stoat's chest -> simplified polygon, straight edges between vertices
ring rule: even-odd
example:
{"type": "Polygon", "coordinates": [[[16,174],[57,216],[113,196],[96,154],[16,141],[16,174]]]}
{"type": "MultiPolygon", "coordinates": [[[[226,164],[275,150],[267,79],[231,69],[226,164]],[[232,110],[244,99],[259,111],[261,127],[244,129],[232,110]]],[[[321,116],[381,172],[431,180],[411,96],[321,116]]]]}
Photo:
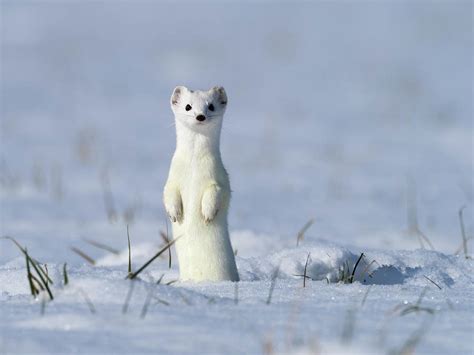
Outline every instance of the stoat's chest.
{"type": "Polygon", "coordinates": [[[176,152],[173,160],[173,174],[178,183],[183,203],[188,205],[191,204],[200,203],[204,190],[213,184],[218,184],[221,188],[230,190],[228,177],[221,160],[219,156],[207,153],[194,153],[182,154],[176,152]]]}

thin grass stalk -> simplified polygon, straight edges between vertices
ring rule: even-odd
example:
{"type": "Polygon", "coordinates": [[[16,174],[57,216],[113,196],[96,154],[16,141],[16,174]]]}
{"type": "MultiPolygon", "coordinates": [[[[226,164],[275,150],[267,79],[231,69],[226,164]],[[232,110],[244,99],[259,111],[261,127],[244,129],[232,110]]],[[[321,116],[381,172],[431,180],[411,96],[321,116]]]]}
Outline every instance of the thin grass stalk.
{"type": "Polygon", "coordinates": [[[272,277],[269,292],[268,297],[266,303],[268,306],[271,302],[271,300],[274,289],[276,282],[277,277],[279,273],[279,267],[281,266],[278,266],[274,271],[272,277]]]}
{"type": "Polygon", "coordinates": [[[405,355],[414,354],[417,346],[418,345],[425,334],[427,330],[431,323],[430,324],[430,319],[426,319],[423,323],[406,341],[402,346],[401,348],[391,352],[395,355],[405,355]]]}
{"type": "Polygon", "coordinates": [[[41,281],[32,274],[30,274],[31,280],[32,280],[34,285],[36,284],[35,288],[36,288],[38,293],[39,295],[39,291],[37,290],[45,291],[45,287],[42,285],[41,281]]]}
{"type": "Polygon", "coordinates": [[[30,258],[31,265],[32,265],[40,279],[42,284],[45,288],[50,298],[50,300],[53,300],[54,298],[52,293],[50,289],[48,284],[42,274],[38,269],[37,265],[33,262],[31,262],[32,261],[30,257],[28,256],[29,260],[30,258]]]}
{"type": "Polygon", "coordinates": [[[434,314],[435,312],[435,310],[433,308],[417,306],[410,306],[404,309],[400,312],[400,316],[404,316],[411,313],[418,312],[425,312],[429,314],[434,314]]]}
{"type": "Polygon", "coordinates": [[[41,297],[40,312],[41,316],[43,316],[45,312],[46,305],[46,301],[44,297],[41,297]]]}
{"type": "Polygon", "coordinates": [[[130,286],[125,299],[124,304],[122,308],[122,314],[126,314],[128,310],[130,301],[134,290],[135,282],[136,281],[132,280],[130,282],[130,286]]]}
{"type": "Polygon", "coordinates": [[[416,231],[425,241],[429,246],[431,250],[435,250],[435,247],[434,246],[426,235],[418,229],[416,231]]]}
{"type": "Polygon", "coordinates": [[[356,263],[353,269],[350,279],[350,283],[353,283],[355,277],[355,273],[358,266],[361,260],[364,256],[364,252],[363,254],[362,252],[356,263]]]}
{"type": "MultiPolygon", "coordinates": [[[[169,243],[168,227],[167,226],[167,230],[166,234],[162,231],[161,230],[160,234],[162,238],[165,243],[165,244],[169,243]]],[[[171,269],[172,262],[171,255],[171,250],[169,247],[168,252],[168,268],[171,269]]]]}
{"type": "Polygon", "coordinates": [[[94,314],[96,313],[96,309],[90,298],[89,298],[87,294],[83,289],[79,289],[79,291],[83,297],[91,313],[94,314]]]}
{"type": "Polygon", "coordinates": [[[464,210],[466,206],[464,206],[460,208],[458,213],[459,217],[460,226],[461,230],[462,242],[462,246],[464,253],[466,259],[468,259],[467,241],[467,237],[465,232],[465,228],[463,214],[463,210],[464,210]]]}
{"type": "MultiPolygon", "coordinates": [[[[28,255],[29,260],[32,265],[36,265],[35,271],[39,272],[38,271],[37,268],[42,273],[44,277],[46,277],[51,284],[53,284],[53,282],[42,268],[39,262],[28,255]]],[[[26,254],[26,250],[12,237],[8,236],[2,236],[1,239],[4,239],[12,241],[20,250],[23,254],[26,254]]]]}
{"type": "Polygon", "coordinates": [[[430,278],[425,275],[423,275],[425,279],[426,279],[436,286],[439,290],[442,290],[442,287],[440,286],[434,281],[430,278]]]}
{"type": "Polygon", "coordinates": [[[79,249],[75,247],[71,247],[71,250],[80,256],[88,262],[89,264],[94,265],[95,265],[95,260],[91,257],[79,249]]]}
{"type": "Polygon", "coordinates": [[[129,226],[127,223],[127,231],[128,249],[128,275],[130,276],[132,274],[131,257],[131,246],[129,230],[129,226]]]}
{"type": "Polygon", "coordinates": [[[305,263],[303,278],[303,288],[305,288],[306,284],[307,272],[307,268],[311,252],[310,254],[309,252],[305,263]]]}
{"type": "Polygon", "coordinates": [[[159,279],[158,279],[156,283],[157,285],[161,284],[161,282],[163,279],[165,274],[162,274],[159,279]]]}
{"type": "Polygon", "coordinates": [[[315,220],[314,219],[310,219],[301,229],[298,233],[297,236],[297,241],[296,245],[299,246],[299,244],[302,240],[303,242],[305,232],[310,228],[313,223],[314,225],[315,220]]]}
{"type": "Polygon", "coordinates": [[[234,304],[237,305],[239,301],[239,283],[237,282],[235,282],[234,289],[234,304]]]}
{"type": "Polygon", "coordinates": [[[109,222],[113,222],[117,220],[117,213],[115,207],[114,198],[110,184],[109,178],[108,174],[107,169],[104,169],[101,175],[102,190],[103,194],[104,205],[109,222]]]}
{"type": "Polygon", "coordinates": [[[33,297],[35,297],[37,292],[37,291],[33,283],[31,276],[30,264],[27,252],[27,250],[25,247],[25,252],[26,252],[25,256],[27,273],[27,278],[29,283],[30,289],[30,291],[33,297]]]}
{"type": "Polygon", "coordinates": [[[136,278],[137,276],[157,258],[164,252],[174,244],[181,236],[179,236],[170,242],[164,247],[156,254],[141,267],[136,271],[135,272],[128,275],[127,278],[132,279],[136,278]]]}
{"type": "MultiPolygon", "coordinates": [[[[380,265],[375,259],[373,260],[369,263],[367,265],[364,269],[362,273],[362,275],[366,275],[367,274],[371,279],[372,277],[373,271],[369,273],[367,273],[370,268],[373,265],[371,264],[376,264],[380,266],[380,265]]],[[[363,260],[365,260],[364,258],[363,260]]]]}
{"type": "Polygon", "coordinates": [[[161,281],[162,276],[157,282],[152,284],[150,287],[149,291],[148,291],[146,299],[141,311],[140,318],[144,319],[148,311],[149,306],[151,302],[152,297],[156,287],[161,281]]]}
{"type": "Polygon", "coordinates": [[[369,293],[373,285],[370,285],[365,293],[361,302],[361,307],[363,307],[365,303],[369,293]]]}
{"type": "Polygon", "coordinates": [[[84,241],[89,244],[99,249],[101,249],[109,252],[116,255],[120,254],[120,252],[116,249],[105,244],[89,239],[83,238],[84,241]]]}
{"type": "Polygon", "coordinates": [[[46,276],[46,283],[50,283],[49,282],[48,280],[50,279],[49,276],[49,271],[47,265],[48,264],[44,264],[46,273],[47,278],[46,276]]]}
{"type": "Polygon", "coordinates": [[[344,325],[343,331],[341,337],[341,342],[344,344],[350,344],[353,338],[355,325],[356,315],[356,310],[354,309],[349,309],[347,312],[345,320],[344,325]]]}
{"type": "Polygon", "coordinates": [[[419,306],[421,303],[428,289],[428,287],[425,287],[422,291],[416,303],[414,304],[417,306],[419,306]]]}
{"type": "Polygon", "coordinates": [[[63,274],[64,286],[68,285],[69,281],[69,280],[67,272],[67,263],[64,263],[63,268],[63,274]]]}

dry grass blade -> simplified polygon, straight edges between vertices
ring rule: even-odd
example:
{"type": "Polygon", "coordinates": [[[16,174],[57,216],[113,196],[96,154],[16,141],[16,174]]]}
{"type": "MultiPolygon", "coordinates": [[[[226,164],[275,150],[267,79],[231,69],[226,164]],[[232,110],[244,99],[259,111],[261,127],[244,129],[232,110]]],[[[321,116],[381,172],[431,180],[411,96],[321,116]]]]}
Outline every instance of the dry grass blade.
{"type": "MultiPolygon", "coordinates": [[[[461,243],[461,244],[456,250],[454,254],[457,255],[459,255],[464,248],[464,242],[461,243]]],[[[466,239],[466,243],[471,240],[474,239],[473,237],[467,237],[466,239]]],[[[470,259],[471,258],[468,254],[468,256],[466,256],[466,259],[470,259]]]]}
{"type": "Polygon", "coordinates": [[[30,274],[30,276],[34,285],[37,290],[45,291],[45,287],[43,285],[41,281],[32,274],[30,274]]]}
{"type": "MultiPolygon", "coordinates": [[[[377,264],[380,268],[381,266],[375,259],[368,263],[367,265],[364,269],[361,275],[363,276],[367,274],[371,279],[372,277],[372,276],[375,271],[374,269],[371,273],[367,273],[373,264],[377,264]]],[[[365,282],[366,282],[365,278],[364,281],[365,282]]],[[[363,259],[364,261],[366,260],[364,259],[363,259]]]]}
{"type": "Polygon", "coordinates": [[[450,310],[454,310],[454,308],[455,308],[453,303],[452,302],[449,298],[446,298],[446,302],[450,310]]]}
{"type": "Polygon", "coordinates": [[[160,297],[153,296],[153,297],[156,301],[158,303],[168,306],[170,305],[170,303],[164,300],[159,298],[160,297]]]}
{"type": "Polygon", "coordinates": [[[83,289],[79,289],[79,291],[83,297],[85,302],[87,305],[91,313],[94,314],[96,313],[96,309],[90,298],[89,298],[87,294],[83,289]]]}
{"type": "Polygon", "coordinates": [[[239,283],[237,282],[235,282],[234,287],[234,304],[237,305],[239,301],[239,283]]]}
{"type": "Polygon", "coordinates": [[[71,250],[80,256],[84,259],[89,263],[92,265],[95,265],[95,260],[91,257],[89,256],[79,249],[74,247],[71,247],[71,250]]]}
{"type": "Polygon", "coordinates": [[[122,308],[122,313],[125,314],[127,313],[129,306],[130,301],[134,290],[135,282],[134,280],[130,281],[130,285],[129,289],[127,293],[126,300],[125,298],[124,304],[122,308]]]}
{"type": "MultiPolygon", "coordinates": [[[[360,262],[364,257],[364,253],[361,253],[361,254],[357,260],[351,272],[349,261],[347,260],[343,263],[342,267],[339,267],[339,275],[338,282],[341,282],[345,284],[351,284],[354,282],[355,278],[355,274],[360,262]]],[[[362,276],[365,272],[365,270],[362,274],[362,276]]],[[[370,266],[372,263],[368,265],[370,266]]]]}
{"type": "Polygon", "coordinates": [[[423,323],[407,340],[402,346],[400,349],[390,352],[394,355],[410,355],[415,353],[416,346],[417,346],[428,329],[428,328],[430,324],[429,320],[424,322],[423,323]]]}
{"type": "Polygon", "coordinates": [[[64,192],[63,185],[63,175],[62,168],[60,164],[54,164],[51,168],[50,174],[51,178],[51,187],[52,185],[51,191],[52,197],[57,200],[61,200],[63,197],[64,192]]]}
{"type": "Polygon", "coordinates": [[[421,293],[416,303],[414,304],[417,306],[419,306],[421,303],[428,289],[428,287],[425,287],[421,293]]]}
{"type": "Polygon", "coordinates": [[[425,250],[424,242],[426,242],[432,250],[435,250],[434,246],[426,235],[422,233],[419,227],[417,210],[416,195],[416,183],[412,178],[408,177],[407,180],[407,217],[408,231],[411,235],[415,235],[418,239],[421,248],[425,250]]]}
{"type": "Polygon", "coordinates": [[[272,275],[270,287],[268,297],[266,301],[267,306],[268,305],[271,303],[271,300],[274,289],[276,282],[277,277],[278,277],[280,265],[274,271],[272,275]]]}
{"type": "Polygon", "coordinates": [[[422,232],[418,229],[414,231],[428,244],[431,250],[435,250],[435,248],[427,236],[422,232]]]}
{"type": "Polygon", "coordinates": [[[49,277],[37,262],[28,255],[25,248],[24,248],[13,238],[8,236],[4,236],[3,239],[11,240],[22,252],[29,261],[33,268],[36,272],[41,281],[40,286],[44,286],[44,288],[48,293],[50,300],[54,299],[53,295],[48,285],[48,279],[52,284],[52,280],[49,277]]]}
{"type": "Polygon", "coordinates": [[[30,288],[31,293],[34,298],[39,292],[33,283],[31,271],[30,267],[30,263],[26,248],[25,249],[25,256],[26,262],[27,276],[30,288]]]}
{"type": "Polygon", "coordinates": [[[355,277],[355,273],[358,266],[361,260],[364,256],[364,252],[363,254],[362,252],[356,263],[353,269],[350,279],[350,283],[353,283],[355,277]]]}
{"type": "Polygon", "coordinates": [[[68,275],[67,272],[67,263],[64,263],[63,268],[63,276],[64,286],[68,285],[69,281],[68,275]]]}
{"type": "Polygon", "coordinates": [[[47,264],[44,264],[45,269],[46,273],[46,283],[50,282],[47,280],[50,280],[49,276],[49,272],[48,269],[47,264]]]}
{"type": "Polygon", "coordinates": [[[309,260],[311,253],[308,253],[308,254],[305,264],[303,278],[303,288],[305,288],[306,284],[307,272],[307,268],[309,260]]]}
{"type": "Polygon", "coordinates": [[[165,274],[162,274],[156,283],[158,286],[160,284],[163,279],[165,274]]]}
{"type": "Polygon", "coordinates": [[[297,241],[296,245],[298,246],[301,241],[303,241],[305,232],[308,230],[315,221],[314,218],[312,218],[301,228],[297,235],[297,241]]]}
{"type": "Polygon", "coordinates": [[[140,318],[144,319],[146,315],[154,292],[156,287],[161,281],[164,275],[162,275],[159,280],[151,285],[149,290],[147,294],[147,296],[141,311],[140,318]]]}
{"type": "Polygon", "coordinates": [[[370,285],[367,290],[363,297],[362,301],[361,302],[361,307],[363,307],[365,303],[369,293],[373,285],[370,285]]]}
{"type": "MultiPolygon", "coordinates": [[[[50,298],[50,300],[53,300],[54,298],[52,293],[48,285],[48,284],[36,267],[37,266],[33,263],[30,263],[34,266],[33,267],[37,273],[41,281],[41,283],[38,281],[39,284],[45,288],[50,298]]],[[[30,260],[31,262],[31,259],[30,260]]]]}
{"type": "MultiPolygon", "coordinates": [[[[160,234],[163,240],[166,244],[170,242],[169,238],[168,229],[168,225],[166,222],[167,229],[166,234],[162,231],[160,231],[160,234]]],[[[171,269],[172,263],[172,259],[171,250],[169,247],[168,252],[168,268],[171,269]]]]}
{"type": "Polygon", "coordinates": [[[462,206],[459,210],[458,212],[460,224],[462,239],[462,248],[464,252],[465,258],[467,259],[469,258],[468,254],[467,245],[467,241],[468,239],[466,235],[465,230],[463,215],[463,210],[464,210],[466,206],[462,206]]]}
{"type": "MultiPolygon", "coordinates": [[[[34,265],[35,270],[41,272],[42,275],[47,279],[49,283],[53,284],[52,280],[41,266],[39,261],[34,259],[29,254],[28,258],[30,259],[31,265],[34,265]]],[[[13,237],[7,236],[2,236],[1,239],[4,239],[12,241],[21,251],[25,255],[26,251],[13,237]]]]}
{"type": "Polygon", "coordinates": [[[400,312],[400,316],[403,316],[411,313],[418,312],[425,312],[430,314],[434,314],[435,312],[435,310],[431,308],[427,307],[423,307],[414,305],[413,306],[409,306],[405,308],[400,312]]]}
{"type": "Polygon", "coordinates": [[[109,222],[115,222],[117,219],[117,213],[115,207],[114,198],[112,192],[108,175],[107,169],[103,169],[101,176],[101,181],[104,203],[104,205],[109,222]]]}
{"type": "Polygon", "coordinates": [[[356,312],[355,309],[349,309],[346,316],[343,331],[341,337],[341,342],[344,344],[349,344],[352,340],[354,332],[356,316],[356,312]]]}
{"type": "Polygon", "coordinates": [[[181,236],[179,236],[170,242],[165,246],[149,260],[141,267],[136,271],[135,272],[128,275],[127,278],[132,279],[136,278],[143,270],[147,267],[157,258],[164,252],[170,248],[181,236]]]}
{"type": "MultiPolygon", "coordinates": [[[[53,282],[51,278],[49,276],[47,272],[43,269],[38,261],[30,257],[31,262],[37,264],[35,265],[39,268],[38,269],[45,278],[47,282],[53,284],[53,282]]],[[[46,268],[46,263],[45,266],[46,268]]]]}
{"type": "Polygon", "coordinates": [[[40,313],[42,317],[43,316],[45,312],[46,304],[46,299],[43,297],[41,297],[40,309],[40,313]]]}
{"type": "Polygon", "coordinates": [[[128,249],[128,275],[130,276],[132,274],[131,259],[131,246],[129,230],[129,226],[127,223],[127,231],[128,249]]]}
{"type": "Polygon", "coordinates": [[[264,339],[263,344],[263,354],[266,355],[273,355],[274,353],[274,347],[273,342],[270,336],[268,336],[264,339]]]}
{"type": "Polygon", "coordinates": [[[415,304],[400,304],[395,307],[392,311],[393,314],[398,314],[399,316],[403,316],[412,313],[425,312],[430,314],[434,314],[435,313],[435,309],[429,307],[425,307],[421,306],[422,301],[425,295],[428,290],[428,286],[426,286],[422,291],[419,296],[415,304]]]}
{"type": "Polygon", "coordinates": [[[118,250],[111,247],[105,244],[89,239],[83,238],[84,241],[89,244],[99,249],[101,249],[109,252],[116,255],[120,254],[120,252],[118,250]]]}
{"type": "Polygon", "coordinates": [[[439,290],[442,290],[442,288],[435,282],[430,278],[425,275],[423,275],[425,279],[426,279],[436,286],[439,290]]]}

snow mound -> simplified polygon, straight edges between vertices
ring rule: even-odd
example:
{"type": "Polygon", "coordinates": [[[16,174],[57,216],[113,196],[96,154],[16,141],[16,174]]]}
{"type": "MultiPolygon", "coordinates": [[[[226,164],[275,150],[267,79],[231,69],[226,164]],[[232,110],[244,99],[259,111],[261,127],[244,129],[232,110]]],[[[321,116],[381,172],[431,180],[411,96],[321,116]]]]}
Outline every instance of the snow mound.
{"type": "MultiPolygon", "coordinates": [[[[276,270],[278,279],[301,279],[305,272],[305,266],[307,261],[306,273],[307,279],[332,283],[353,281],[361,284],[396,285],[406,284],[424,286],[428,283],[435,284],[442,288],[465,283],[473,284],[472,271],[472,261],[460,257],[422,249],[407,251],[365,250],[361,258],[362,250],[352,250],[347,247],[325,240],[317,240],[305,243],[297,247],[291,247],[269,253],[250,257],[236,256],[241,281],[268,281],[274,277],[276,270]]],[[[108,253],[97,259],[95,267],[85,265],[70,270],[70,277],[79,279],[86,283],[82,287],[101,290],[100,283],[106,280],[112,283],[121,282],[126,274],[128,259],[128,248],[117,254],[108,253]]],[[[17,257],[0,267],[0,282],[3,286],[4,295],[27,295],[29,291],[26,279],[26,270],[23,257],[17,257]]],[[[168,269],[168,254],[164,252],[162,257],[154,261],[141,275],[145,280],[157,280],[164,275],[163,282],[176,282],[180,276],[175,254],[173,257],[173,267],[168,269]]],[[[162,247],[157,244],[143,243],[132,246],[132,268],[135,270],[148,260],[162,247]]],[[[62,280],[62,264],[48,264],[49,272],[54,279],[62,280]]],[[[242,240],[247,239],[248,247],[241,250],[251,249],[252,240],[261,240],[251,233],[242,233],[242,240]]]]}
{"type": "Polygon", "coordinates": [[[430,280],[442,287],[446,286],[450,287],[456,282],[466,282],[473,283],[472,275],[472,263],[460,257],[422,249],[411,251],[391,251],[367,250],[361,258],[362,251],[354,252],[338,244],[323,240],[319,240],[296,247],[286,249],[263,256],[248,258],[237,258],[241,279],[247,281],[266,280],[271,278],[277,268],[278,270],[278,278],[301,278],[304,273],[305,265],[308,260],[306,275],[313,280],[325,280],[329,282],[343,281],[351,276],[357,263],[357,267],[354,273],[354,282],[360,282],[366,284],[375,284],[388,285],[409,283],[414,284],[425,284],[430,280]]]}

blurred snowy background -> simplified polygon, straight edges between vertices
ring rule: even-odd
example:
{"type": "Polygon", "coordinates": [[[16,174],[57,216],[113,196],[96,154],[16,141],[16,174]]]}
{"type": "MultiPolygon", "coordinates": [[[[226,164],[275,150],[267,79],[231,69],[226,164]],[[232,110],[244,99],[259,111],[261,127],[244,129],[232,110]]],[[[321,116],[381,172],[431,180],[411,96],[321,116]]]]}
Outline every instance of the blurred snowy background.
{"type": "MultiPolygon", "coordinates": [[[[46,293],[31,297],[24,257],[10,241],[0,239],[0,353],[196,353],[315,353],[408,354],[415,348],[423,354],[473,354],[473,260],[453,255],[462,242],[458,212],[463,205],[466,235],[473,236],[473,2],[459,1],[178,2],[156,1],[10,1],[0,0],[1,59],[0,178],[0,234],[15,237],[34,257],[48,265],[55,300],[46,302],[46,293]],[[221,147],[233,190],[229,221],[241,282],[199,283],[175,282],[179,272],[174,257],[171,271],[166,258],[156,260],[135,283],[124,279],[127,271],[126,224],[130,225],[132,244],[132,270],[137,270],[162,244],[159,231],[166,229],[162,190],[176,141],[169,96],[176,85],[205,89],[223,84],[229,96],[221,147]],[[366,253],[353,283],[330,283],[355,263],[361,252],[366,253]],[[428,237],[438,252],[419,250],[418,230],[428,237]],[[121,252],[115,255],[86,244],[84,238],[107,244],[121,252]],[[297,232],[313,217],[314,221],[299,247],[295,247],[297,232]],[[78,247],[97,261],[93,267],[69,248],[78,247]],[[69,285],[63,285],[63,262],[68,262],[69,285]],[[309,280],[303,289],[301,276],[307,260],[309,280]],[[164,274],[163,284],[155,283],[164,274]]],[[[474,247],[471,239],[467,245],[470,256],[474,247]]]]}
{"type": "MultiPolygon", "coordinates": [[[[230,213],[230,226],[236,248],[249,241],[251,250],[264,253],[294,244],[297,231],[312,217],[316,221],[305,237],[327,239],[361,248],[412,249],[420,247],[416,237],[407,232],[417,208],[418,226],[438,250],[452,254],[461,243],[458,209],[466,204],[465,221],[468,234],[473,232],[473,111],[472,106],[473,54],[472,5],[470,1],[250,3],[131,1],[1,1],[1,148],[0,165],[1,234],[14,236],[35,251],[35,256],[56,262],[84,263],[68,249],[85,237],[121,247],[126,245],[125,225],[130,222],[133,241],[159,241],[159,230],[166,228],[161,194],[175,142],[173,120],[168,98],[176,84],[205,89],[222,84],[230,97],[222,139],[223,160],[229,172],[234,193],[230,213]],[[407,203],[411,221],[407,223],[407,203]]],[[[2,241],[0,262],[19,256],[16,248],[2,241]]]]}

